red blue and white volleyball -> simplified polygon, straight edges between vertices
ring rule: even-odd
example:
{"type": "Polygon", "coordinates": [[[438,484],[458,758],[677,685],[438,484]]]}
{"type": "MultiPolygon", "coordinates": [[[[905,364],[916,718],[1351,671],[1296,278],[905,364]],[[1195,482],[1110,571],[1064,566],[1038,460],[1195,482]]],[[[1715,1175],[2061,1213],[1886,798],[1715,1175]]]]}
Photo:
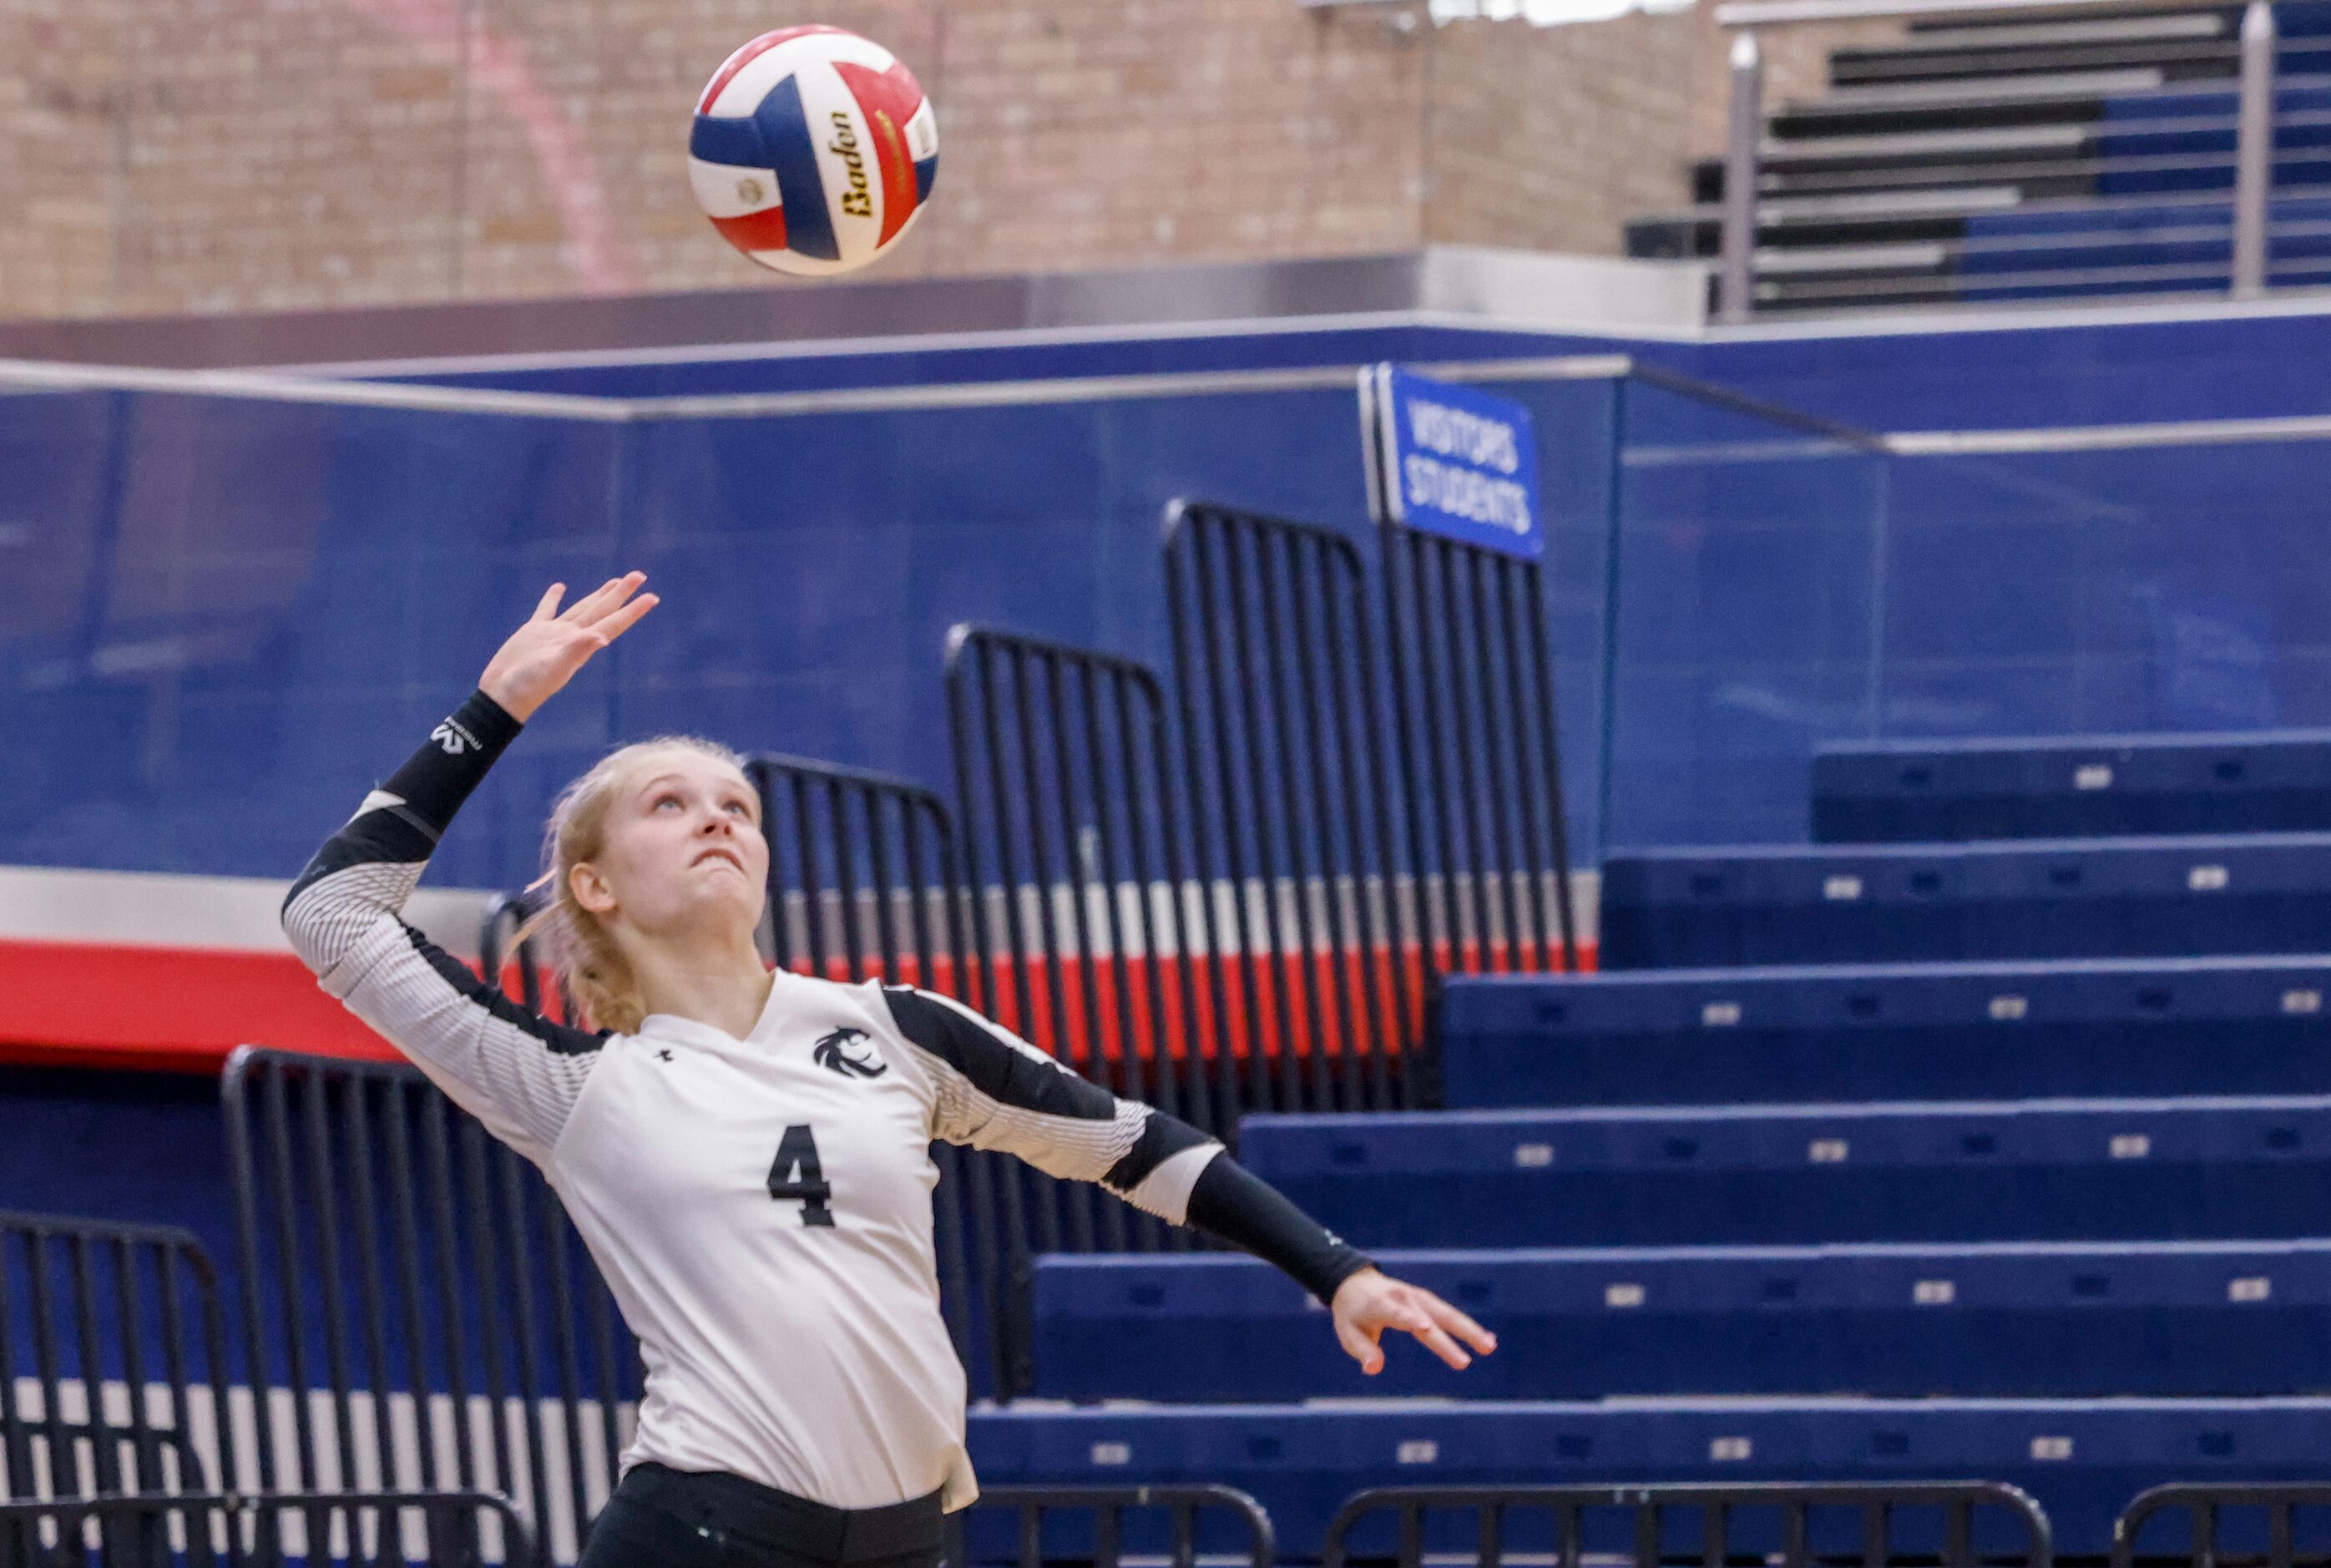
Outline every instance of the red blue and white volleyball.
{"type": "Polygon", "coordinates": [[[690,139],[690,175],[698,202],[724,239],[752,260],[783,272],[815,276],[844,272],[867,264],[897,242],[928,200],[937,167],[937,135],[933,108],[908,68],[880,45],[840,28],[807,24],[766,33],[735,52],[713,76],[699,100],[690,139]]]}

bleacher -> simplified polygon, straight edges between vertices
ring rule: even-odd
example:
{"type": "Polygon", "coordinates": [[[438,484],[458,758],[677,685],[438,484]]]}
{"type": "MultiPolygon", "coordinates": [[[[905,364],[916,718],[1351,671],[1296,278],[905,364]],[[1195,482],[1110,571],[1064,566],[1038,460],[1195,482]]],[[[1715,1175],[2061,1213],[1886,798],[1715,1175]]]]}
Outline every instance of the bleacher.
{"type": "Polygon", "coordinates": [[[2019,1485],[2046,1504],[2062,1554],[2102,1557],[2117,1516],[2138,1492],[2168,1478],[2223,1483],[2319,1479],[2331,1400],[1841,1400],[1776,1398],[1761,1401],[1447,1402],[1427,1401],[1009,1409],[975,1413],[970,1441],[985,1485],[1069,1477],[1129,1483],[1231,1478],[1265,1503],[1291,1556],[1308,1556],[1339,1504],[1359,1488],[1394,1483],[1440,1486],[1665,1481],[1736,1484],[1763,1479],[1830,1480],[1982,1476],[2019,1485]]]}
{"type": "MultiPolygon", "coordinates": [[[[1755,306],[1761,310],[2226,290],[2231,285],[2240,6],[1916,21],[1898,43],[1840,49],[1831,55],[1827,92],[1768,107],[1757,193],[1755,306]]],[[[2280,5],[2268,278],[2275,284],[2320,284],[2331,276],[2331,7],[2300,3],[2280,5]]],[[[1723,196],[1723,164],[1711,160],[1695,170],[1690,207],[1639,219],[1627,230],[1630,252],[1641,257],[1716,255],[1723,196]]]]}
{"type": "Polygon", "coordinates": [[[1406,1394],[1496,1400],[1853,1392],[1879,1395],[2107,1397],[2139,1389],[2156,1395],[2263,1395],[2331,1385],[2319,1347],[2331,1343],[2331,1243],[2200,1241],[2161,1243],[1856,1244],[1817,1248],[1522,1249],[1381,1252],[1384,1267],[1457,1303],[1500,1337],[1500,1351],[1460,1373],[1420,1354],[1402,1355],[1374,1381],[1364,1377],[1328,1335],[1307,1332],[1321,1315],[1299,1288],[1263,1264],[1240,1258],[1060,1255],[1040,1260],[1033,1283],[1038,1395],[1086,1401],[1104,1398],[1275,1400],[1406,1394]]]}
{"type": "Polygon", "coordinates": [[[1818,843],[1955,842],[1972,840],[2173,834],[2317,832],[2331,831],[2331,731],[2293,730],[2234,736],[2093,736],[1826,746],[1814,752],[1811,813],[1812,838],[1818,843]]]}
{"type": "Polygon", "coordinates": [[[1724,851],[1659,850],[1610,859],[1603,868],[1600,965],[1611,971],[1781,965],[1821,962],[1866,964],[2112,957],[2304,954],[2331,951],[2331,909],[2319,890],[2331,883],[2331,835],[2294,833],[2126,839],[2061,839],[1965,844],[1760,846],[1724,851]]]}
{"type": "Polygon", "coordinates": [[[1553,1105],[1794,1103],[1814,1101],[2331,1093],[2331,1056],[2322,1051],[2324,996],[2331,990],[2331,955],[2252,957],[1784,967],[1614,973],[1560,984],[1531,978],[1451,979],[1442,1003],[1447,1102],[1454,1108],[1553,1105]]]}
{"type": "Polygon", "coordinates": [[[1255,1168],[1401,1274],[1443,1293],[1501,1335],[1500,1350],[1459,1374],[1403,1343],[1377,1380],[1359,1375],[1300,1290],[1252,1259],[1215,1255],[1053,1254],[1037,1260],[1029,1294],[1036,1399],[979,1418],[974,1445],[992,1477],[1230,1480],[1263,1500],[1287,1539],[1309,1539],[1345,1496],[1366,1485],[1979,1476],[2024,1486],[2048,1508],[2066,1554],[2106,1554],[2115,1516],[2143,1488],[2174,1480],[2313,1478],[2331,1342],[2331,1061],[2322,1006],[2331,965],[2313,941],[2331,885],[2320,825],[2305,779],[2331,758],[2331,736],[2281,735],[1832,749],[1815,769],[1822,845],[1614,855],[1603,881],[1604,974],[1450,975],[1442,984],[1435,1032],[1446,1110],[1247,1117],[1242,1148],[1255,1168]],[[1876,843],[1838,842],[1844,822],[1874,824],[1876,843]]]}
{"type": "Polygon", "coordinates": [[[1242,1125],[1242,1159],[1338,1232],[1373,1247],[1673,1247],[1706,1244],[1803,1245],[1872,1241],[2294,1239],[2320,1233],[2331,1205],[2331,1098],[2201,1098],[1483,1111],[1249,1117],[1242,1125]]]}

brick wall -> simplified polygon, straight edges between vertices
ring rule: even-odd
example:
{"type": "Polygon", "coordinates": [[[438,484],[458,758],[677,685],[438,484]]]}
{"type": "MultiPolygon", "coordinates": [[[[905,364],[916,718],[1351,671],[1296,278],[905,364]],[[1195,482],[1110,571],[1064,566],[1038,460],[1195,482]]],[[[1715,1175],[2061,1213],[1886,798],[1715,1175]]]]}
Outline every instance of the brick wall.
{"type": "Polygon", "coordinates": [[[1697,12],[1653,16],[1637,14],[1602,23],[1539,29],[1512,23],[1451,24],[1436,37],[1429,151],[1431,174],[1428,225],[1435,239],[1575,252],[1613,251],[1627,217],[1680,204],[1689,191],[1685,171],[1694,149],[1695,99],[1710,90],[1704,58],[1721,52],[1722,40],[1697,12]]]}
{"type": "MultiPolygon", "coordinates": [[[[758,31],[795,21],[827,20],[883,40],[915,68],[941,109],[939,198],[880,276],[978,272],[1397,250],[1434,240],[1610,253],[1626,215],[1679,201],[1689,157],[1720,137],[1723,43],[1703,14],[1535,30],[1519,22],[1465,24],[1401,38],[1372,14],[1308,14],[1291,0],[16,0],[0,11],[0,317],[167,312],[766,284],[770,278],[730,253],[694,211],[683,169],[692,95],[728,50],[758,31]]],[[[1789,61],[1819,63],[1821,40],[1793,34],[1789,61]]]]}

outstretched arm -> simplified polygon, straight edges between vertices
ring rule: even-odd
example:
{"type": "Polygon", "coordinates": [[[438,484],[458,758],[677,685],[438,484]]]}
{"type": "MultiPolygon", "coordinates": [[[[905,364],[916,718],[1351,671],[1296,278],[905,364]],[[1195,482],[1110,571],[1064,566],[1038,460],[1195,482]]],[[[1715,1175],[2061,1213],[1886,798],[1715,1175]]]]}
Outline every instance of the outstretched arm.
{"type": "Polygon", "coordinates": [[[937,1135],[946,1141],[1012,1153],[1055,1176],[1097,1182],[1147,1212],[1208,1233],[1274,1264],[1331,1307],[1339,1341],[1370,1375],[1384,1365],[1379,1336],[1389,1327],[1412,1333],[1453,1367],[1470,1364],[1464,1344],[1485,1354],[1495,1347],[1494,1337],[1432,1293],[1395,1280],[1232,1158],[1221,1144],[1179,1119],[1094,1085],[1004,1029],[950,999],[907,987],[885,987],[892,1020],[937,1087],[937,1135]]]}
{"type": "Polygon", "coordinates": [[[590,657],[655,602],[633,597],[637,575],[610,583],[560,616],[557,586],[490,662],[477,691],[436,727],[406,763],[362,802],[355,816],[325,843],[292,887],[281,914],[287,936],[327,991],[395,1044],[497,1136],[538,1163],[546,1158],[595,1059],[601,1037],[547,1021],[504,998],[494,977],[482,979],[404,923],[400,912],[446,827],[530,714],[590,657]]]}

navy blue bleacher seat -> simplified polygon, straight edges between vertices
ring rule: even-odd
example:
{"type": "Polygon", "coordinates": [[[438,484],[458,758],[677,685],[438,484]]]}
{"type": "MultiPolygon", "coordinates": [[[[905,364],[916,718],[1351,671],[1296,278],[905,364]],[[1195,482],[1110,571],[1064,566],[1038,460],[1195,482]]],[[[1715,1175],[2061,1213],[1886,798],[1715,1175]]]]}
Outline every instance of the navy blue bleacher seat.
{"type": "Polygon", "coordinates": [[[2110,1548],[2112,1520],[2139,1490],[2171,1480],[2320,1480],[2331,1400],[1884,1401],[1793,1399],[1755,1401],[1561,1403],[1402,1402],[1278,1405],[1054,1409],[1031,1403],[972,1412],[968,1447],[986,1485],[1233,1480],[1264,1503],[1290,1556],[1309,1555],[1341,1501],[1361,1487],[1389,1485],[1867,1480],[1979,1477],[2011,1482],[2032,1493],[2050,1514],[2060,1553],[2099,1557],[2110,1548]]]}
{"type": "Polygon", "coordinates": [[[1363,1247],[1553,1247],[1918,1241],[2260,1239],[2321,1235],[2331,1223],[2331,1098],[1934,1104],[1249,1116],[1241,1124],[1241,1159],[1322,1221],[1363,1247]]]}
{"type": "Polygon", "coordinates": [[[1606,970],[1749,965],[2331,952],[2331,834],[2279,834],[1889,846],[1762,846],[1734,849],[1666,849],[1613,855],[1602,865],[1598,965],[1606,970]]]}
{"type": "Polygon", "coordinates": [[[1541,976],[1451,977],[1438,1007],[1443,1089],[1451,1107],[1700,1105],[2209,1095],[2307,1095],[2331,1091],[2331,1036],[2322,1008],[2331,986],[2331,956],[1735,969],[1541,976]]]}
{"type": "Polygon", "coordinates": [[[2331,730],[2287,730],[2244,734],[2121,736],[1829,744],[1816,749],[1812,769],[1812,832],[1816,842],[1946,842],[1992,839],[2331,832],[2331,730]]]}
{"type": "Polygon", "coordinates": [[[1499,1349],[1460,1373],[1403,1338],[1390,1347],[1384,1373],[1366,1378],[1328,1332],[1324,1309],[1277,1271],[1252,1259],[1225,1256],[1049,1255],[1037,1260],[1032,1292],[1037,1395],[1051,1398],[1248,1401],[1426,1394],[1485,1399],[1857,1392],[1885,1396],[2263,1395],[2331,1385],[2331,1242],[2236,1242],[1404,1251],[1380,1254],[1384,1268],[1455,1303],[1499,1336],[1499,1349]]]}

